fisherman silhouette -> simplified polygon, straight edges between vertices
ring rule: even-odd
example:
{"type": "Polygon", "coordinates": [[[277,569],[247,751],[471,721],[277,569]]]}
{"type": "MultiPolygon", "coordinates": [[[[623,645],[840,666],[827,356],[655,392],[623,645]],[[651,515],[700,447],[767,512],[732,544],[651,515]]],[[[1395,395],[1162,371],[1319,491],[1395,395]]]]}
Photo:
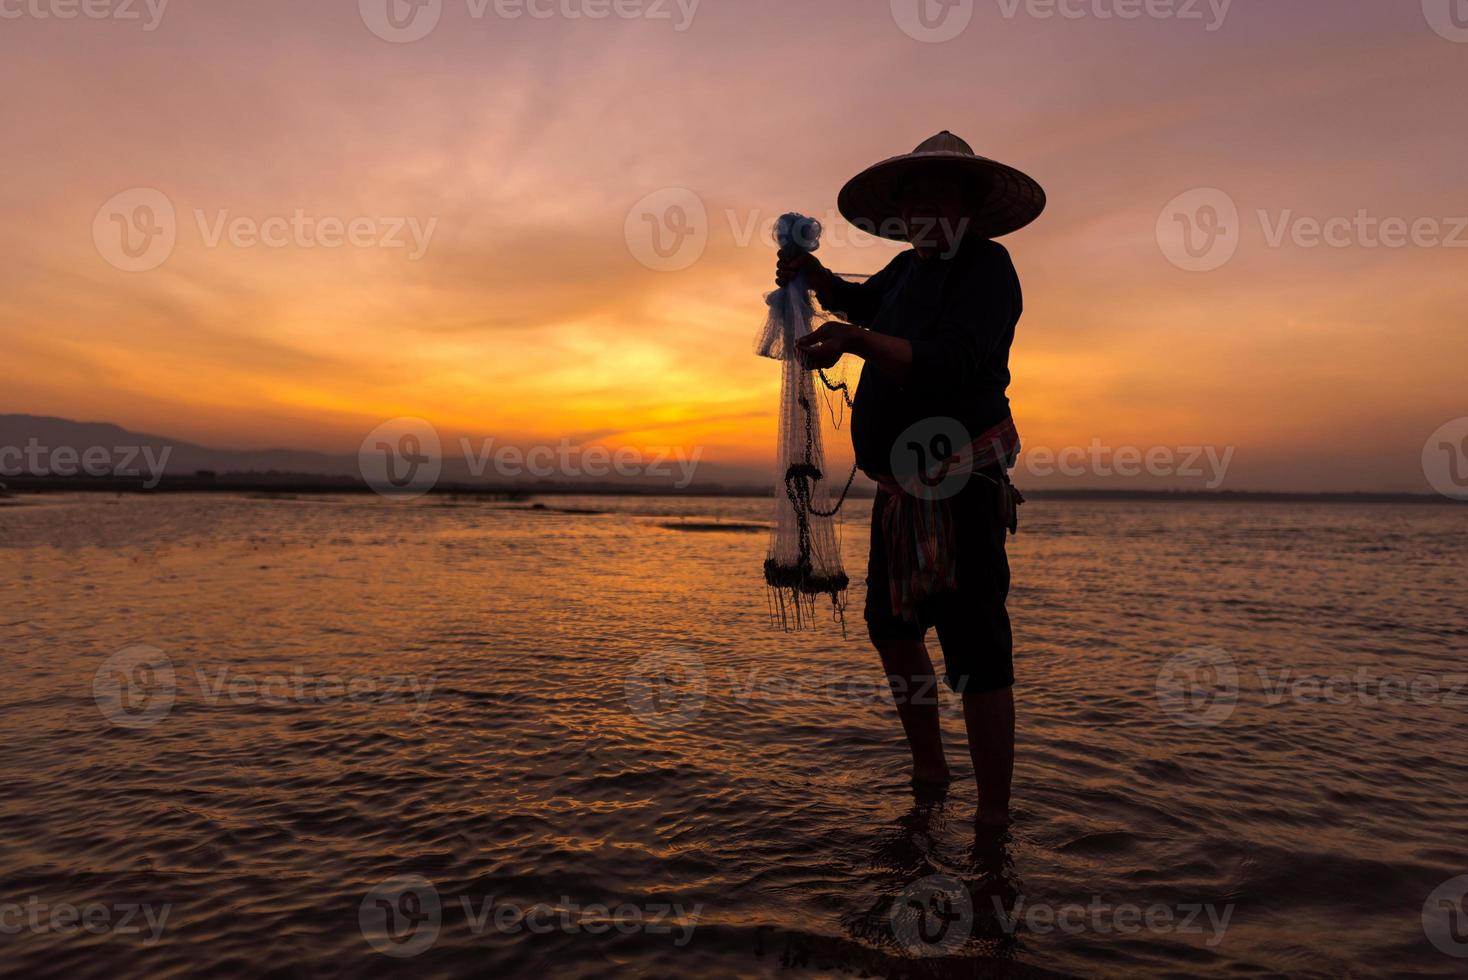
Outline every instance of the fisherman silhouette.
{"type": "Polygon", "coordinates": [[[907,154],[875,164],[847,183],[839,197],[840,211],[858,229],[913,245],[865,283],[842,280],[805,249],[781,248],[775,281],[782,286],[803,275],[823,308],[840,319],[824,324],[797,343],[806,368],[825,370],[847,353],[864,359],[850,426],[858,466],[879,485],[873,512],[864,619],[884,666],[913,759],[914,785],[948,783],[950,776],[940,733],[936,676],[924,639],[936,627],[945,662],[944,680],[961,696],[979,796],[978,822],[991,825],[1007,824],[1013,767],[1014,723],[1012,636],[1006,605],[1010,577],[1004,537],[1015,530],[1018,495],[1007,477],[1020,448],[1006,392],[1010,379],[1008,355],[1023,304],[1018,279],[1007,250],[992,239],[1029,225],[1043,210],[1046,196],[1035,181],[1012,167],[975,155],[969,144],[945,130],[907,154]]]}

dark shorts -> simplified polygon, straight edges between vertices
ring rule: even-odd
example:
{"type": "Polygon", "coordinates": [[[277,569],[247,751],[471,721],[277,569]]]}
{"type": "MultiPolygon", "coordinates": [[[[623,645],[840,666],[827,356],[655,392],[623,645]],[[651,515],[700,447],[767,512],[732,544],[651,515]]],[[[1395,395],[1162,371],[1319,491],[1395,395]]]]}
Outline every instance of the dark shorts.
{"type": "Polygon", "coordinates": [[[923,641],[929,628],[936,628],[944,657],[946,682],[959,693],[999,690],[1013,685],[1013,640],[1006,604],[1010,580],[1006,549],[1007,530],[1000,521],[998,496],[1005,488],[976,476],[950,502],[955,526],[957,591],[929,598],[919,605],[917,622],[904,620],[893,611],[890,595],[886,546],[880,518],[891,497],[880,492],[874,502],[864,617],[872,640],[877,645],[893,640],[923,641]]]}

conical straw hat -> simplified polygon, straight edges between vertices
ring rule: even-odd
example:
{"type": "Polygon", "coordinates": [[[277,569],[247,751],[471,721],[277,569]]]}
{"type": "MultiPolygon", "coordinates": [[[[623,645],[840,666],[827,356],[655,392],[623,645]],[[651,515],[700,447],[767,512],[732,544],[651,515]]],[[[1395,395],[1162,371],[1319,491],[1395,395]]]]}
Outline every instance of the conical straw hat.
{"type": "Polygon", "coordinates": [[[1015,231],[1034,221],[1045,208],[1046,195],[1038,183],[1020,170],[975,154],[968,143],[946,130],[920,144],[913,152],[889,159],[870,167],[849,181],[839,194],[838,207],[847,220],[862,230],[881,237],[902,241],[907,239],[902,219],[900,192],[904,186],[931,175],[950,175],[973,190],[974,207],[968,232],[992,239],[1015,231]]]}

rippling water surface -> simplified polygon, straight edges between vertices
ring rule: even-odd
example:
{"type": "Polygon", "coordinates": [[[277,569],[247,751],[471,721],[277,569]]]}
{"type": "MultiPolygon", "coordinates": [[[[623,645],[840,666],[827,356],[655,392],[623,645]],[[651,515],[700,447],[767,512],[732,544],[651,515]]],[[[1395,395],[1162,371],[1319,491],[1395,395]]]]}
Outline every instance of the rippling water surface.
{"type": "Polygon", "coordinates": [[[765,519],[765,500],[551,499],[547,511],[467,500],[35,497],[0,507],[0,644],[7,668],[0,704],[0,943],[7,969],[30,975],[608,975],[1464,975],[1468,917],[1432,893],[1468,870],[1468,614],[1468,513],[1452,507],[1030,502],[1013,551],[1019,718],[1015,825],[1005,836],[977,833],[959,706],[947,697],[944,720],[958,780],[945,800],[914,800],[901,735],[860,622],[868,502],[850,504],[844,546],[855,580],[847,622],[792,636],[770,629],[760,573],[765,537],[736,525],[765,519]]]}

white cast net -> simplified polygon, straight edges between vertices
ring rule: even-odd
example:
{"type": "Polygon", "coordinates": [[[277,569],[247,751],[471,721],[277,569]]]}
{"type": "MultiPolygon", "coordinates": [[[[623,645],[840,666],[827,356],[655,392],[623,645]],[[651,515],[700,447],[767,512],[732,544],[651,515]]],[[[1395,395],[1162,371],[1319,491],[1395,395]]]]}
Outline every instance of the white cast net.
{"type": "MultiPolygon", "coordinates": [[[[775,619],[788,630],[811,622],[817,597],[828,596],[838,618],[844,607],[848,578],[843,569],[833,518],[840,503],[832,504],[832,494],[845,494],[840,478],[833,482],[826,472],[821,433],[821,404],[817,401],[814,372],[803,367],[794,343],[809,333],[815,316],[809,287],[803,275],[765,298],[770,311],[764,327],[756,339],[755,353],[782,362],[782,378],[775,490],[775,523],[764,569],[775,619]]],[[[782,248],[792,244],[811,252],[818,248],[821,226],[816,220],[796,214],[786,214],[776,224],[775,236],[782,248]]]]}

